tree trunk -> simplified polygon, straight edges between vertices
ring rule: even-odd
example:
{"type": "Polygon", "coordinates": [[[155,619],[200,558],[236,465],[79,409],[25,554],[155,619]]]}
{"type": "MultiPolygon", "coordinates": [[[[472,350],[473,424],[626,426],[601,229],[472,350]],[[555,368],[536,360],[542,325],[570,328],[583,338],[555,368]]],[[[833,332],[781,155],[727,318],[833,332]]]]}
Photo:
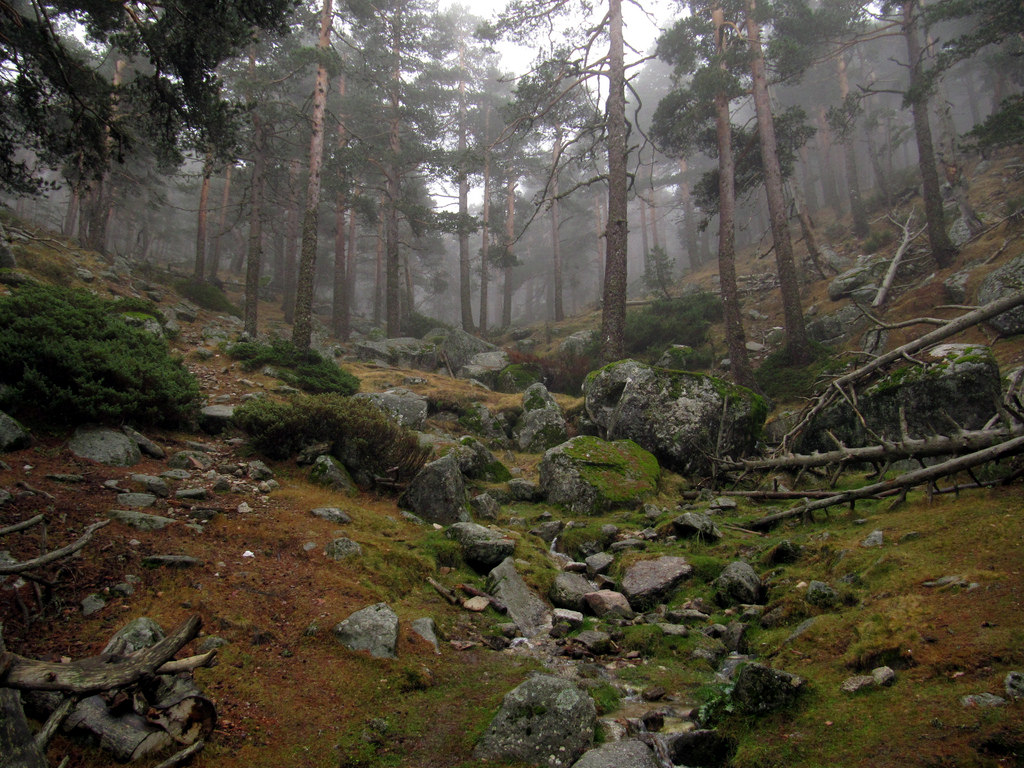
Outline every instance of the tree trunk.
{"type": "Polygon", "coordinates": [[[563,300],[563,273],[560,246],[560,237],[559,190],[558,169],[562,147],[562,127],[558,123],[555,130],[555,136],[552,153],[552,201],[551,206],[553,290],[553,307],[554,321],[559,322],[565,319],[563,300]]]}
{"type": "Polygon", "coordinates": [[[474,328],[471,295],[471,271],[468,223],[469,219],[468,196],[467,117],[465,66],[465,41],[459,40],[458,122],[458,150],[459,164],[457,173],[458,193],[458,228],[460,291],[461,323],[464,331],[473,332],[474,328]]]}
{"type": "Polygon", "coordinates": [[[596,299],[599,305],[603,297],[604,269],[606,258],[606,245],[604,237],[606,225],[602,200],[600,194],[595,194],[594,200],[595,224],[595,232],[596,266],[595,273],[597,278],[596,283],[596,299]]]}
{"type": "Polygon", "coordinates": [[[75,231],[75,227],[79,213],[81,197],[81,191],[80,182],[76,180],[70,187],[70,191],[67,210],[63,223],[62,232],[65,237],[71,238],[75,231]]]}
{"type": "MultiPolygon", "coordinates": [[[[332,311],[332,331],[337,338],[343,338],[347,333],[349,312],[346,269],[347,265],[346,249],[347,243],[346,221],[347,213],[346,179],[343,172],[339,181],[340,187],[336,195],[335,214],[336,222],[333,274],[332,311]]],[[[338,120],[338,144],[340,149],[344,149],[347,143],[345,115],[340,114],[338,120]]],[[[341,75],[338,84],[338,93],[343,101],[346,93],[346,77],[341,75]]]]}
{"type": "MultiPolygon", "coordinates": [[[[719,164],[719,236],[718,259],[726,338],[733,378],[740,385],[753,388],[755,384],[747,353],[745,336],[740,310],[735,263],[735,172],[731,141],[731,122],[728,96],[723,90],[715,93],[716,130],[719,164]]],[[[724,54],[723,28],[725,23],[724,12],[718,4],[712,7],[712,17],[716,32],[717,47],[720,54],[724,54]]],[[[726,66],[724,59],[720,66],[724,70],[726,66]]]]}
{"type": "Polygon", "coordinates": [[[233,165],[229,163],[225,171],[225,178],[217,227],[217,232],[213,241],[213,249],[208,265],[208,276],[211,281],[217,281],[220,264],[221,252],[221,245],[225,232],[228,205],[230,200],[231,181],[233,165]]]}
{"type": "Polygon", "coordinates": [[[345,341],[349,338],[351,331],[351,319],[356,310],[356,302],[355,298],[357,278],[357,226],[355,206],[350,206],[348,212],[349,221],[348,228],[349,245],[347,249],[345,274],[346,272],[346,301],[347,311],[343,317],[344,323],[340,338],[345,341]]]}
{"type": "Polygon", "coordinates": [[[922,179],[922,190],[928,235],[933,257],[940,267],[950,266],[958,251],[950,240],[946,231],[940,186],[937,172],[928,113],[928,95],[923,72],[923,54],[917,28],[916,6],[918,0],[905,0],[902,6],[903,33],[906,41],[909,63],[908,101],[910,101],[918,152],[919,166],[922,179]]]}
{"type": "Polygon", "coordinates": [[[489,283],[489,257],[491,186],[491,168],[492,152],[490,144],[490,124],[491,108],[489,103],[485,108],[484,157],[484,184],[482,208],[482,229],[481,252],[479,322],[480,333],[485,333],[488,327],[489,303],[488,299],[489,283]]]}
{"type": "Polygon", "coordinates": [[[384,263],[385,241],[384,218],[379,216],[378,221],[375,255],[374,290],[373,319],[374,325],[378,327],[382,324],[384,315],[385,290],[384,281],[384,263]]]}
{"type": "MultiPolygon", "coordinates": [[[[293,327],[292,342],[299,350],[308,350],[311,344],[312,328],[312,307],[318,239],[318,219],[321,185],[321,169],[323,158],[324,130],[324,117],[328,85],[328,75],[326,64],[321,62],[318,67],[313,97],[311,124],[312,129],[309,158],[309,173],[302,225],[302,245],[296,292],[295,321],[293,327]]],[[[321,17],[318,50],[321,56],[325,56],[330,44],[330,36],[332,20],[332,0],[324,0],[321,17]]]]}
{"type": "Polygon", "coordinates": [[[687,171],[687,164],[685,158],[679,158],[680,182],[678,187],[680,202],[684,217],[683,224],[686,264],[683,263],[683,258],[679,258],[679,275],[683,274],[688,270],[696,269],[700,263],[700,255],[698,249],[698,232],[696,218],[696,210],[693,204],[690,183],[684,178],[687,171]]]}
{"type": "Polygon", "coordinates": [[[262,212],[266,155],[266,132],[261,118],[254,113],[255,142],[251,186],[251,205],[245,285],[244,331],[254,341],[258,335],[258,309],[262,255],[262,212]]]}
{"type": "MultiPolygon", "coordinates": [[[[866,238],[869,232],[869,228],[866,211],[862,200],[855,152],[856,118],[851,116],[851,123],[843,140],[843,147],[847,181],[849,195],[853,234],[859,238],[866,238]]],[[[840,54],[836,60],[840,94],[840,98],[845,102],[849,93],[849,85],[847,75],[847,63],[844,55],[840,54]]]]}
{"type": "Polygon", "coordinates": [[[799,287],[788,224],[781,168],[779,162],[770,101],[760,40],[760,32],[756,17],[756,0],[747,0],[748,13],[746,22],[751,55],[752,85],[765,178],[765,186],[783,306],[786,341],[786,354],[791,364],[802,365],[811,361],[811,352],[800,303],[799,287]]]}
{"type": "Polygon", "coordinates": [[[205,279],[206,271],[206,252],[207,234],[208,202],[210,185],[213,169],[213,161],[212,152],[207,151],[203,166],[203,170],[197,219],[197,227],[194,270],[192,279],[196,282],[201,282],[205,279]]]}
{"type": "Polygon", "coordinates": [[[385,233],[386,333],[389,338],[400,336],[401,322],[400,293],[400,266],[398,208],[400,196],[400,174],[398,160],[401,149],[400,124],[401,96],[401,76],[400,63],[402,24],[397,11],[393,20],[392,41],[393,70],[389,90],[390,111],[389,128],[389,142],[391,157],[385,169],[386,184],[385,233]]]}
{"type": "Polygon", "coordinates": [[[281,277],[282,297],[282,309],[285,323],[294,323],[296,290],[296,276],[298,265],[298,246],[300,239],[300,203],[298,190],[300,181],[300,161],[293,158],[289,164],[289,191],[288,210],[285,223],[286,238],[285,263],[281,277]]]}
{"type": "Polygon", "coordinates": [[[510,175],[507,182],[506,195],[505,244],[506,247],[503,280],[502,326],[508,329],[511,325],[512,311],[512,272],[514,259],[512,251],[515,234],[514,216],[515,212],[515,198],[516,180],[514,176],[510,175]]]}
{"type": "Polygon", "coordinates": [[[627,289],[627,250],[628,228],[627,197],[627,159],[625,105],[625,75],[622,9],[621,0],[609,0],[608,25],[610,42],[608,60],[608,72],[609,86],[607,102],[608,170],[608,215],[606,231],[606,264],[603,297],[601,335],[602,355],[606,362],[620,360],[624,354],[625,311],[627,289]]]}
{"type": "Polygon", "coordinates": [[[835,165],[832,160],[832,150],[833,144],[831,131],[826,116],[826,111],[824,105],[819,105],[816,112],[818,152],[819,177],[822,189],[823,198],[825,205],[832,208],[839,216],[842,212],[842,204],[835,172],[835,165]]]}

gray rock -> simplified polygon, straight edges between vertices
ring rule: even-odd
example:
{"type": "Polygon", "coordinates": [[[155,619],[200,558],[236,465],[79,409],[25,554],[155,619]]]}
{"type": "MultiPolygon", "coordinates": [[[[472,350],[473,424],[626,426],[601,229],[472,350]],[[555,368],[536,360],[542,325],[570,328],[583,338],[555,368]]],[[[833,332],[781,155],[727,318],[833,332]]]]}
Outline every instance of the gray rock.
{"type": "Polygon", "coordinates": [[[210,635],[199,639],[196,649],[199,653],[206,653],[229,644],[229,641],[221,637],[214,635],[210,635]]]}
{"type": "Polygon", "coordinates": [[[144,531],[153,531],[160,530],[176,522],[173,518],[147,514],[133,510],[128,510],[110,509],[107,514],[109,518],[117,520],[122,523],[136,529],[144,531]]]}
{"type": "Polygon", "coordinates": [[[156,476],[143,474],[133,474],[131,477],[132,481],[139,484],[144,487],[147,492],[163,499],[169,495],[169,488],[167,482],[162,478],[156,476]]]}
{"type": "Polygon", "coordinates": [[[151,493],[140,493],[130,492],[118,494],[117,499],[117,503],[122,506],[134,508],[147,508],[153,506],[157,500],[157,496],[151,493]]]}
{"type": "Polygon", "coordinates": [[[736,678],[732,695],[733,699],[743,711],[754,714],[762,714],[789,706],[794,703],[805,682],[803,678],[783,671],[775,670],[757,663],[751,663],[741,668],[736,678]]]}
{"type": "Polygon", "coordinates": [[[428,522],[444,525],[469,521],[464,480],[457,463],[451,456],[446,456],[425,465],[413,479],[398,501],[400,505],[428,522]]]}
{"type": "Polygon", "coordinates": [[[29,433],[23,428],[19,422],[5,413],[0,412],[0,453],[18,450],[26,447],[30,444],[31,440],[29,433]]]}
{"type": "Polygon", "coordinates": [[[478,518],[486,520],[496,520],[500,510],[500,506],[493,496],[487,493],[483,493],[473,497],[470,501],[470,506],[473,512],[478,518]]]}
{"type": "Polygon", "coordinates": [[[558,520],[549,520],[538,525],[530,530],[529,533],[536,536],[550,545],[561,533],[565,526],[565,522],[558,520]]]}
{"type": "Polygon", "coordinates": [[[594,343],[599,334],[592,329],[575,332],[564,339],[559,345],[559,354],[563,357],[580,357],[585,353],[588,347],[594,343]]]}
{"type": "Polygon", "coordinates": [[[1009,699],[1016,701],[1024,698],[1024,673],[1017,671],[1011,671],[1006,676],[1004,680],[1004,689],[1009,699]]]}
{"type": "Polygon", "coordinates": [[[346,537],[340,537],[332,541],[325,546],[325,552],[326,556],[335,561],[340,561],[352,557],[362,555],[362,548],[360,544],[346,537]]]}
{"type": "Polygon", "coordinates": [[[593,514],[618,507],[635,507],[642,503],[643,499],[656,491],[661,472],[656,458],[631,440],[608,442],[595,437],[579,436],[545,452],[539,471],[540,488],[549,503],[562,504],[576,514],[593,514]]]}
{"type": "Polygon", "coordinates": [[[510,479],[511,475],[508,470],[483,443],[475,438],[466,436],[462,438],[457,445],[450,451],[450,455],[455,459],[461,471],[467,478],[491,482],[504,482],[510,479]]]}
{"type": "Polygon", "coordinates": [[[727,565],[715,582],[716,592],[716,601],[725,606],[739,604],[760,603],[763,596],[763,590],[761,581],[754,570],[748,563],[741,561],[735,561],[727,565]]]}
{"type": "Polygon", "coordinates": [[[628,567],[623,575],[621,587],[631,606],[636,610],[646,610],[667,599],[683,580],[692,575],[693,567],[682,557],[664,556],[656,559],[639,561],[628,567]]]}
{"type": "Polygon", "coordinates": [[[876,285],[879,278],[884,276],[888,264],[885,259],[871,259],[840,274],[831,281],[828,287],[829,298],[834,301],[850,296],[856,290],[876,285]]]}
{"type": "Polygon", "coordinates": [[[141,616],[134,619],[115,633],[111,639],[103,649],[103,653],[117,652],[121,654],[130,654],[142,649],[150,647],[164,639],[165,633],[161,626],[154,620],[145,616],[141,616]]]}
{"type": "Polygon", "coordinates": [[[204,500],[208,498],[208,492],[206,488],[202,487],[194,487],[190,488],[183,488],[175,491],[175,498],[189,500],[204,500]]]}
{"type": "Polygon", "coordinates": [[[564,442],[568,438],[563,412],[543,384],[538,382],[528,387],[523,396],[523,412],[513,429],[513,437],[520,450],[526,452],[537,452],[544,451],[564,442]]]}
{"type": "Polygon", "coordinates": [[[111,466],[131,466],[141,461],[141,453],[137,444],[123,433],[112,429],[100,427],[78,427],[69,442],[68,447],[76,456],[111,466]]]}
{"type": "Polygon", "coordinates": [[[508,445],[508,438],[502,425],[491,413],[485,404],[474,403],[466,407],[459,419],[459,424],[466,429],[486,439],[494,441],[503,446],[508,445]]]}
{"type": "Polygon", "coordinates": [[[82,616],[89,616],[96,613],[101,610],[106,606],[106,601],[100,594],[90,594],[80,601],[82,616]]]}
{"type": "Polygon", "coordinates": [[[475,747],[473,755],[476,759],[506,762],[518,762],[550,768],[568,768],[592,744],[596,725],[596,709],[590,697],[569,681],[548,675],[538,675],[529,679],[507,694],[500,709],[475,747]]]}
{"type": "Polygon", "coordinates": [[[470,566],[480,571],[491,570],[513,554],[515,549],[515,540],[503,534],[472,522],[459,522],[448,527],[445,534],[448,538],[456,541],[461,545],[463,558],[470,566]]]}
{"type": "Polygon", "coordinates": [[[678,537],[685,538],[696,538],[703,541],[712,543],[722,538],[722,534],[709,516],[701,513],[687,512],[672,521],[673,530],[678,537]]]}
{"type": "Polygon", "coordinates": [[[395,367],[434,371],[438,368],[440,362],[439,349],[435,343],[407,337],[401,337],[375,341],[364,340],[356,343],[353,348],[356,359],[363,361],[374,361],[395,367]]]}
{"type": "Polygon", "coordinates": [[[881,547],[884,542],[884,533],[880,530],[874,530],[861,542],[861,546],[867,548],[874,548],[881,547]]]}
{"type": "Polygon", "coordinates": [[[478,379],[491,386],[495,383],[498,374],[510,364],[509,356],[505,351],[496,349],[475,353],[464,365],[457,369],[457,377],[463,379],[478,379]]]}
{"type": "Polygon", "coordinates": [[[876,687],[876,683],[874,677],[870,675],[859,675],[852,676],[844,680],[840,687],[841,691],[848,694],[852,694],[857,693],[863,690],[876,687]]]}
{"type": "Polygon", "coordinates": [[[404,388],[395,388],[383,392],[375,393],[358,393],[354,397],[367,400],[399,424],[414,430],[422,429],[426,421],[428,410],[427,398],[404,388]]]}
{"type": "Polygon", "coordinates": [[[824,582],[813,580],[809,583],[805,597],[806,602],[819,608],[828,609],[835,607],[839,601],[839,597],[836,591],[831,586],[824,582]]]}
{"type": "Polygon", "coordinates": [[[607,366],[588,377],[584,385],[586,413],[608,439],[631,439],[656,456],[665,466],[685,475],[709,471],[712,456],[727,455],[737,458],[750,452],[756,443],[767,409],[763,399],[746,389],[702,374],[666,370],[627,360],[607,366]]]}
{"type": "Polygon", "coordinates": [[[344,646],[354,651],[368,651],[375,658],[395,658],[396,654],[399,622],[396,613],[385,603],[381,602],[355,612],[335,626],[332,631],[335,638],[344,646]]]}
{"type": "Polygon", "coordinates": [[[423,617],[412,621],[410,626],[414,633],[433,647],[435,654],[440,654],[438,639],[436,633],[436,626],[434,620],[429,617],[423,617]]]}
{"type": "Polygon", "coordinates": [[[269,480],[274,478],[274,472],[262,461],[258,460],[248,461],[246,469],[247,474],[250,479],[257,481],[269,480]]]}
{"type": "Polygon", "coordinates": [[[516,569],[512,558],[507,558],[487,575],[491,594],[507,607],[509,618],[515,622],[523,636],[531,638],[551,627],[551,614],[548,607],[526,584],[516,569]]]}
{"type": "MultiPolygon", "coordinates": [[[[983,305],[1012,294],[1019,293],[1024,282],[1024,255],[1016,257],[990,273],[981,283],[978,290],[978,303],[983,305]]],[[[1014,335],[1024,332],[1024,306],[1017,307],[987,321],[1003,335],[1014,335]]]]}
{"type": "Polygon", "coordinates": [[[534,502],[541,498],[541,492],[537,484],[523,478],[514,478],[508,481],[507,486],[509,497],[514,501],[534,502]]]}
{"type": "Polygon", "coordinates": [[[350,495],[358,494],[358,489],[347,469],[334,457],[330,455],[321,455],[314,461],[309,473],[310,482],[327,487],[332,490],[350,495]]]}
{"type": "Polygon", "coordinates": [[[347,524],[352,522],[351,516],[346,512],[336,507],[321,507],[310,510],[310,514],[314,516],[335,524],[347,524]]]}
{"type": "Polygon", "coordinates": [[[960,702],[962,707],[967,708],[977,708],[982,709],[1000,707],[1006,705],[1006,700],[1001,697],[991,693],[985,692],[978,694],[972,694],[961,697],[960,702]]]}
{"type": "Polygon", "coordinates": [[[572,768],[659,768],[659,764],[650,747],[638,740],[622,740],[608,743],[589,750],[574,764],[572,768]]]}
{"type": "Polygon", "coordinates": [[[549,593],[549,598],[554,606],[582,612],[586,606],[585,595],[597,590],[596,586],[579,574],[563,572],[556,575],[549,593]]]}
{"type": "Polygon", "coordinates": [[[614,556],[608,553],[600,552],[586,558],[585,563],[587,567],[588,576],[592,578],[596,575],[606,573],[615,560],[614,556]]]}
{"type": "Polygon", "coordinates": [[[610,652],[612,649],[610,635],[605,632],[594,630],[584,630],[573,639],[591,653],[600,655],[610,652]]]}
{"type": "Polygon", "coordinates": [[[854,305],[846,305],[831,313],[818,317],[807,323],[807,334],[810,339],[822,344],[835,345],[849,339],[866,326],[868,322],[863,313],[854,305]]]}
{"type": "Polygon", "coordinates": [[[600,618],[614,618],[631,619],[635,616],[633,610],[625,596],[621,593],[608,589],[602,589],[585,595],[586,604],[591,613],[600,618]]]}
{"type": "Polygon", "coordinates": [[[210,405],[201,409],[199,417],[199,425],[202,430],[207,433],[213,435],[219,434],[228,428],[232,420],[234,412],[234,406],[228,405],[210,405]]]}
{"type": "Polygon", "coordinates": [[[455,328],[448,329],[436,329],[429,332],[424,336],[424,340],[431,341],[440,345],[440,351],[445,355],[452,370],[457,371],[469,363],[474,356],[481,353],[496,351],[497,347],[461,329],[455,328]]]}
{"type": "Polygon", "coordinates": [[[943,286],[950,303],[959,304],[964,304],[967,299],[967,284],[971,275],[971,269],[963,269],[947,277],[943,282],[943,286]]]}
{"type": "Polygon", "coordinates": [[[205,452],[197,450],[185,450],[175,453],[168,461],[168,466],[173,469],[181,469],[190,470],[197,469],[206,470],[213,466],[213,459],[205,452]]]}
{"type": "Polygon", "coordinates": [[[561,624],[567,626],[569,630],[576,630],[583,626],[584,616],[582,612],[564,608],[555,608],[552,612],[552,622],[554,626],[561,624]]]}
{"type": "Polygon", "coordinates": [[[875,684],[881,687],[888,687],[893,685],[896,680],[896,674],[894,670],[887,666],[881,666],[872,670],[871,674],[875,684]]]}

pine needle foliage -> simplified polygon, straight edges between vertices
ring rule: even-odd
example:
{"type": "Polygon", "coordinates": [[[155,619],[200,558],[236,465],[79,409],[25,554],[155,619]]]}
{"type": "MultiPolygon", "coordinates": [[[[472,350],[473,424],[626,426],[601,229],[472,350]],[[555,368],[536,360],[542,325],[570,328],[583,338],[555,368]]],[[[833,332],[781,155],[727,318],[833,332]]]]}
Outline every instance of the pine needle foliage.
{"type": "Polygon", "coordinates": [[[312,394],[331,393],[350,395],[359,391],[359,379],[313,350],[301,350],[289,341],[277,339],[268,344],[253,342],[238,342],[225,348],[230,356],[242,362],[242,367],[249,372],[269,365],[275,369],[275,375],[287,383],[312,394]]]}

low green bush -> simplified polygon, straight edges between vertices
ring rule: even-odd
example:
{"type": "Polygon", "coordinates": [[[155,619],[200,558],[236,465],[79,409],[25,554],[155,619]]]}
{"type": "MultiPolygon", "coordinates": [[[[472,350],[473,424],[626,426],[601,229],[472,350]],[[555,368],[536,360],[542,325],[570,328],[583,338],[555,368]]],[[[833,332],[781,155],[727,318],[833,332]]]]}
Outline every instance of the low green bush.
{"type": "Polygon", "coordinates": [[[312,394],[329,393],[348,395],[356,393],[359,388],[359,379],[313,350],[302,351],[286,340],[273,340],[270,345],[253,342],[239,342],[226,347],[227,354],[240,361],[244,370],[253,370],[269,365],[275,369],[277,377],[289,384],[312,394]]]}
{"type": "Polygon", "coordinates": [[[657,356],[671,344],[685,344],[697,350],[707,344],[710,326],[721,319],[723,315],[721,300],[712,294],[699,292],[684,297],[658,300],[645,307],[627,313],[625,327],[625,350],[629,355],[657,356]]]}
{"type": "Polygon", "coordinates": [[[29,420],[57,426],[68,426],[88,422],[152,424],[175,426],[186,424],[196,415],[200,398],[199,384],[179,359],[172,356],[165,341],[149,332],[131,326],[120,316],[125,305],[101,299],[85,291],[28,283],[0,300],[0,408],[19,411],[29,420]]]}
{"type": "Polygon", "coordinates": [[[766,397],[777,403],[787,403],[811,396],[818,387],[822,374],[835,371],[840,364],[828,347],[815,343],[811,344],[813,358],[811,364],[795,366],[789,363],[786,350],[781,349],[769,355],[754,373],[756,383],[766,397]]]}
{"type": "Polygon", "coordinates": [[[285,459],[307,446],[319,443],[330,444],[330,453],[354,473],[385,477],[401,482],[410,478],[422,467],[431,450],[422,446],[413,432],[395,423],[369,402],[332,393],[312,395],[299,395],[282,402],[265,399],[252,400],[239,406],[234,413],[234,423],[248,433],[255,448],[270,458],[285,459]]]}
{"type": "Polygon", "coordinates": [[[176,280],[173,287],[181,296],[190,300],[200,307],[215,312],[226,313],[241,317],[241,310],[233,304],[218,286],[210,282],[191,279],[176,280]]]}

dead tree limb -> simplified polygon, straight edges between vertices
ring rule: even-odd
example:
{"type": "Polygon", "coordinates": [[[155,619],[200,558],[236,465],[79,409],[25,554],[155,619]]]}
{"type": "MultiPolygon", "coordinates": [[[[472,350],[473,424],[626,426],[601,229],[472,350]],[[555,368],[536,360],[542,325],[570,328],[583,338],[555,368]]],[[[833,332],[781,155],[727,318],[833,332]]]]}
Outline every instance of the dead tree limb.
{"type": "Polygon", "coordinates": [[[110,519],[96,522],[89,526],[78,540],[66,546],[27,561],[11,563],[0,563],[0,575],[18,574],[30,570],[36,569],[65,558],[84,548],[89,542],[96,531],[110,523],[110,519]]]}
{"type": "Polygon", "coordinates": [[[903,474],[896,478],[845,492],[823,499],[811,501],[792,509],[766,516],[748,524],[747,527],[753,530],[767,530],[782,520],[797,516],[808,515],[814,511],[874,496],[895,489],[906,490],[917,485],[933,482],[939,478],[1024,451],[1024,434],[996,445],[934,465],[903,474]]]}
{"type": "Polygon", "coordinates": [[[889,265],[887,272],[871,306],[877,308],[883,305],[891,288],[904,255],[912,242],[924,232],[927,227],[923,227],[912,233],[910,227],[914,217],[914,213],[912,210],[904,224],[899,224],[898,220],[891,213],[888,218],[903,231],[902,241],[889,265]]]}
{"type": "Polygon", "coordinates": [[[427,577],[428,583],[448,602],[452,605],[459,605],[460,601],[453,591],[449,589],[442,584],[431,577],[427,577]]]}
{"type": "Polygon", "coordinates": [[[142,677],[152,675],[198,633],[201,623],[199,615],[193,615],[158,643],[120,660],[115,660],[104,654],[65,664],[30,659],[14,654],[7,654],[10,662],[5,675],[0,678],[0,684],[11,688],[27,690],[59,691],[76,694],[89,694],[126,686],[142,677]]]}
{"type": "Polygon", "coordinates": [[[507,606],[495,597],[479,589],[461,582],[457,587],[468,594],[472,597],[481,597],[486,599],[491,606],[501,614],[507,614],[508,610],[507,606]]]}
{"type": "Polygon", "coordinates": [[[44,521],[45,517],[42,513],[33,517],[0,529],[0,537],[13,533],[22,531],[44,521]]]}

